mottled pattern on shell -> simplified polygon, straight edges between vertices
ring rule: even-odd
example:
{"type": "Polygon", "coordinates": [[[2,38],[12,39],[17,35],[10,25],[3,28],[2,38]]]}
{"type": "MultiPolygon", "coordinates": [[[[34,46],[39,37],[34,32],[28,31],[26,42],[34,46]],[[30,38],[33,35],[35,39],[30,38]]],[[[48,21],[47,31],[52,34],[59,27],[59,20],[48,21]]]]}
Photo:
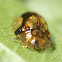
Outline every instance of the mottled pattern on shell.
{"type": "Polygon", "coordinates": [[[51,44],[51,42],[49,36],[50,38],[50,34],[46,23],[44,19],[42,18],[44,17],[42,17],[36,13],[29,13],[31,12],[23,14],[20,18],[19,17],[21,25],[18,27],[19,28],[15,30],[15,35],[18,36],[18,40],[22,41],[22,42],[26,44],[24,45],[31,46],[33,48],[40,49],[44,49],[50,46],[51,44]],[[24,19],[21,19],[22,18],[24,19]]]}

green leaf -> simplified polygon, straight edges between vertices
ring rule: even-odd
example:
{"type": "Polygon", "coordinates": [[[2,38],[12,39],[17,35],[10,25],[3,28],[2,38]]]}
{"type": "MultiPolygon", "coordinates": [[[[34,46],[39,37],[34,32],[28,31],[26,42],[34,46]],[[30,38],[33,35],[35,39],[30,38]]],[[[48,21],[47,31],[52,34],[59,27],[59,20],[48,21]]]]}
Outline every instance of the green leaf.
{"type": "Polygon", "coordinates": [[[62,38],[61,40],[62,34],[62,1],[60,0],[0,0],[0,62],[6,62],[4,61],[9,62],[9,61],[12,62],[19,62],[17,61],[21,62],[25,62],[23,61],[30,62],[62,62],[62,38]],[[47,48],[47,49],[43,51],[37,50],[35,50],[31,48],[23,48],[23,44],[22,42],[19,48],[19,46],[20,42],[17,40],[12,39],[17,37],[13,34],[12,27],[11,25],[15,17],[16,18],[18,16],[19,16],[25,12],[26,12],[30,11],[36,12],[42,16],[43,16],[43,17],[46,21],[48,25],[51,35],[51,42],[54,44],[49,48],[47,48]],[[19,43],[16,43],[17,42],[19,43]],[[53,49],[54,48],[56,49],[53,49]]]}
{"type": "Polygon", "coordinates": [[[21,62],[19,61],[23,62],[27,62],[25,61],[19,56],[10,50],[5,46],[1,43],[0,44],[0,62],[21,62]]]}

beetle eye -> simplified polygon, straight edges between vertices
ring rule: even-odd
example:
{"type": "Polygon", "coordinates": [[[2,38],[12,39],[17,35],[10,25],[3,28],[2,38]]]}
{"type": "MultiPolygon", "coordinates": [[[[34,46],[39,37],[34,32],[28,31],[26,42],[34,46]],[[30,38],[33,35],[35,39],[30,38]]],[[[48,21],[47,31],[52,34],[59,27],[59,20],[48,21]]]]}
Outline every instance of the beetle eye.
{"type": "Polygon", "coordinates": [[[15,32],[15,35],[17,35],[21,33],[21,29],[17,29],[15,32]]]}

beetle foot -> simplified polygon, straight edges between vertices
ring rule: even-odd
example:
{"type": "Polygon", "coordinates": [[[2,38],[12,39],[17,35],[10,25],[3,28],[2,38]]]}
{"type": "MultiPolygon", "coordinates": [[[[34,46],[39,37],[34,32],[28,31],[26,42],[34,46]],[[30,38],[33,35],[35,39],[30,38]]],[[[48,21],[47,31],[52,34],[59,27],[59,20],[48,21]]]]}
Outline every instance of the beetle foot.
{"type": "Polygon", "coordinates": [[[23,45],[23,47],[27,48],[27,45],[25,45],[27,44],[23,45]]]}

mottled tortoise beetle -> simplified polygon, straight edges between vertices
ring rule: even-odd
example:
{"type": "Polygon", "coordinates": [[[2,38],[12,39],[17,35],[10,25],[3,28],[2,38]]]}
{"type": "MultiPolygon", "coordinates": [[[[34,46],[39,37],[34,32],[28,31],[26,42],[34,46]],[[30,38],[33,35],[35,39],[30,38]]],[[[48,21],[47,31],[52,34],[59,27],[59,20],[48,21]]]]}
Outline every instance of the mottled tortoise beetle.
{"type": "Polygon", "coordinates": [[[13,27],[15,35],[18,36],[18,40],[26,44],[25,45],[24,47],[30,46],[30,47],[43,50],[44,49],[48,47],[50,47],[51,43],[50,38],[50,34],[46,23],[42,16],[41,16],[36,13],[29,12],[25,13],[20,17],[17,18],[13,25],[16,27],[13,27]]]}

